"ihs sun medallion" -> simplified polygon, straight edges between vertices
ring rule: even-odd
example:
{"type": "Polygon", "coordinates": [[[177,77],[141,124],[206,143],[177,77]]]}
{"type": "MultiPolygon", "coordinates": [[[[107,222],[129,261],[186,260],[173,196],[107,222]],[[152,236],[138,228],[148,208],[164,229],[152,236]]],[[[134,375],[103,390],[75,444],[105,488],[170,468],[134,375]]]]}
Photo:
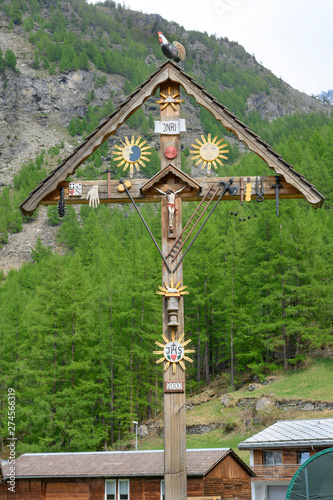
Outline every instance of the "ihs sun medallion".
{"type": "Polygon", "coordinates": [[[146,141],[139,137],[136,141],[133,135],[130,140],[125,136],[125,142],[121,141],[123,145],[123,147],[115,145],[115,149],[119,150],[114,152],[114,159],[116,162],[119,161],[117,167],[122,167],[125,172],[129,166],[130,168],[130,177],[133,178],[134,166],[138,172],[140,170],[140,166],[145,167],[145,162],[149,162],[151,160],[146,156],[151,154],[150,150],[150,146],[146,145],[146,141]]]}
{"type": "Polygon", "coordinates": [[[172,331],[171,342],[170,342],[163,333],[162,337],[165,343],[165,345],[157,341],[154,343],[163,349],[163,351],[153,351],[153,353],[158,355],[163,354],[163,357],[156,361],[156,365],[165,361],[164,371],[166,371],[172,363],[172,371],[174,375],[176,372],[176,365],[178,362],[184,371],[186,369],[183,359],[192,363],[194,361],[185,354],[196,352],[192,349],[185,349],[185,346],[191,342],[191,338],[183,342],[184,336],[185,335],[183,332],[177,341],[175,339],[175,331],[172,331]]]}
{"type": "Polygon", "coordinates": [[[201,136],[202,142],[198,139],[195,140],[198,144],[192,144],[191,146],[196,149],[189,152],[195,155],[191,159],[196,160],[195,166],[202,164],[201,169],[204,169],[207,165],[207,174],[209,177],[211,170],[211,165],[213,165],[214,169],[217,170],[217,163],[222,166],[224,166],[220,159],[221,158],[226,160],[229,158],[224,155],[230,151],[226,149],[224,149],[229,147],[227,143],[221,144],[224,140],[223,138],[217,141],[217,135],[212,141],[210,133],[208,136],[207,141],[203,135],[201,136]]]}

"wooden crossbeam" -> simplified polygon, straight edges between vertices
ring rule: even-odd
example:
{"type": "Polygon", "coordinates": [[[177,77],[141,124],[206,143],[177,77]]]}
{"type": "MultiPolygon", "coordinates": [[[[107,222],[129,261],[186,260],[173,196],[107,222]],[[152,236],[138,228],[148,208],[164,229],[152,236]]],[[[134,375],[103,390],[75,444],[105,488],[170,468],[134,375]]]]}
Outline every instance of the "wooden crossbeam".
{"type": "MultiPolygon", "coordinates": [[[[107,180],[97,180],[95,181],[80,181],[82,184],[82,196],[69,196],[69,182],[64,182],[59,185],[59,188],[52,192],[42,200],[40,204],[45,205],[51,205],[56,204],[60,198],[60,187],[65,187],[65,202],[69,204],[88,204],[86,197],[88,192],[94,185],[98,185],[99,191],[100,203],[131,203],[125,192],[121,193],[118,191],[119,181],[115,180],[111,180],[111,198],[108,198],[107,184],[107,180]]],[[[190,192],[190,189],[186,189],[179,194],[183,201],[201,201],[213,184],[217,185],[222,181],[228,182],[229,177],[203,177],[193,179],[202,186],[201,193],[190,192]]],[[[136,203],[156,203],[161,200],[161,196],[155,191],[148,192],[144,195],[140,192],[141,187],[147,182],[147,179],[131,179],[131,185],[130,192],[136,203]]],[[[290,199],[305,198],[304,195],[280,176],[280,183],[284,186],[280,190],[279,195],[280,199],[290,199]]],[[[264,199],[275,199],[276,194],[275,190],[272,186],[276,183],[275,176],[263,176],[264,199]]],[[[251,200],[256,200],[257,196],[256,191],[256,176],[244,177],[244,182],[252,184],[251,200]]],[[[240,177],[235,177],[233,184],[239,186],[237,194],[231,197],[227,192],[221,201],[230,200],[240,200],[240,177]]],[[[162,184],[161,189],[165,189],[162,184]]],[[[214,199],[217,199],[217,194],[214,199]]]]}

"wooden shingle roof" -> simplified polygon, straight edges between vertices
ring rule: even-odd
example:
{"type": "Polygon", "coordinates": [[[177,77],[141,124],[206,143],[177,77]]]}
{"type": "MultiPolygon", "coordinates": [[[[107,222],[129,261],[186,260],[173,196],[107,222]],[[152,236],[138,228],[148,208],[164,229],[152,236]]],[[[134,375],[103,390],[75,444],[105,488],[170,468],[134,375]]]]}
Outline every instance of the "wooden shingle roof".
{"type": "Polygon", "coordinates": [[[320,419],[295,420],[291,420],[279,421],[251,437],[239,444],[239,449],[278,448],[282,447],[309,446],[333,446],[333,418],[320,419]]]}
{"type": "Polygon", "coordinates": [[[264,141],[258,135],[252,131],[212,95],[211,95],[190,76],[185,73],[178,65],[168,59],[152,74],[111,114],[93,132],[55,169],[36,187],[20,205],[20,209],[27,215],[31,215],[41,201],[69,176],[73,174],[78,167],[106,140],[152,95],[153,95],[161,84],[168,81],[177,83],[183,87],[187,94],[193,96],[197,103],[203,106],[215,116],[227,130],[235,134],[239,140],[245,143],[250,150],[262,158],[267,164],[270,169],[283,176],[285,180],[301,192],[308,202],[312,204],[314,208],[320,207],[325,199],[322,194],[287,162],[264,141]]]}
{"type": "MultiPolygon", "coordinates": [[[[40,478],[53,477],[122,477],[145,476],[164,476],[164,451],[152,451],[100,452],[72,453],[27,453],[15,460],[16,469],[15,474],[17,478],[27,478],[36,477],[40,478]]],[[[252,471],[230,448],[210,449],[187,450],[187,475],[204,476],[221,461],[230,454],[247,472],[251,476],[255,476],[252,471]]],[[[3,465],[2,470],[4,479],[10,475],[9,465],[3,465]]]]}

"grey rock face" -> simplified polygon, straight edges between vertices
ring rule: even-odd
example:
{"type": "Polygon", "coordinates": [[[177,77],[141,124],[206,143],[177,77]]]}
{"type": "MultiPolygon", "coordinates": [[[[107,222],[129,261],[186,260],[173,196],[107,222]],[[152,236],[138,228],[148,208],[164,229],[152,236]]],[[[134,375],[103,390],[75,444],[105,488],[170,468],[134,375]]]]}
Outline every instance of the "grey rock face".
{"type": "Polygon", "coordinates": [[[138,425],[138,437],[143,438],[147,436],[149,432],[148,430],[148,426],[144,425],[140,425],[139,427],[138,425]]]}
{"type": "Polygon", "coordinates": [[[257,403],[256,402],[255,410],[258,411],[266,412],[271,410],[271,409],[274,405],[274,404],[270,399],[265,397],[261,397],[257,403]]]}

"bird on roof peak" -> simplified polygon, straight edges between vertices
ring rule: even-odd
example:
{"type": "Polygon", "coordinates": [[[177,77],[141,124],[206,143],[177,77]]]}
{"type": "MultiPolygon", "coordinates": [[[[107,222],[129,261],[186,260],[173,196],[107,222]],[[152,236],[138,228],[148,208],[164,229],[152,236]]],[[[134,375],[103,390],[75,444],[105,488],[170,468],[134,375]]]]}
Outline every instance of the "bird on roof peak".
{"type": "Polygon", "coordinates": [[[170,43],[166,38],[160,30],[158,33],[159,43],[160,41],[162,51],[164,55],[170,59],[172,59],[176,62],[184,61],[186,57],[186,53],[185,49],[183,45],[176,41],[170,43]]]}

